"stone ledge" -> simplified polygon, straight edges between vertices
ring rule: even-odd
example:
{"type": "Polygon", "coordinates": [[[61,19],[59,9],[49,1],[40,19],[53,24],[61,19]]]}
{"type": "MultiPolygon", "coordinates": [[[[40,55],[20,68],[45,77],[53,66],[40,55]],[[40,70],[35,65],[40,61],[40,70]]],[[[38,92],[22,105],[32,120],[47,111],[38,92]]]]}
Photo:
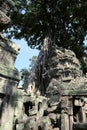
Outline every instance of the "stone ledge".
{"type": "Polygon", "coordinates": [[[3,75],[1,76],[9,78],[19,81],[21,79],[21,75],[18,71],[18,70],[14,68],[15,69],[10,68],[7,66],[0,64],[0,75],[3,75]]]}
{"type": "Polygon", "coordinates": [[[63,90],[63,94],[61,95],[70,96],[68,95],[73,96],[78,96],[76,95],[81,96],[85,96],[83,95],[87,96],[87,87],[86,89],[76,90],[63,90]]]}
{"type": "Polygon", "coordinates": [[[13,48],[7,44],[3,43],[5,42],[0,41],[0,46],[4,48],[6,50],[11,52],[12,53],[16,54],[17,56],[18,52],[19,51],[17,51],[13,48]]]}

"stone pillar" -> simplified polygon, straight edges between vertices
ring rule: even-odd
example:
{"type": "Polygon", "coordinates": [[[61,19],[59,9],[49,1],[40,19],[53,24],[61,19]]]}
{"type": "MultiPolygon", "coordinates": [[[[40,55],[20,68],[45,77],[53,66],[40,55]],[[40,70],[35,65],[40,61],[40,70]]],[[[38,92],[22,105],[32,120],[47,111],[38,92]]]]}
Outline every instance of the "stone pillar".
{"type": "Polygon", "coordinates": [[[74,123],[73,118],[73,97],[71,95],[69,98],[69,108],[68,112],[69,116],[69,130],[73,130],[73,121],[74,123]]]}
{"type": "Polygon", "coordinates": [[[71,96],[62,96],[61,99],[61,130],[73,130],[73,97],[71,96]]]}
{"type": "Polygon", "coordinates": [[[70,130],[69,127],[69,116],[67,112],[68,102],[68,97],[66,96],[62,96],[61,99],[61,130],[70,130]]]}

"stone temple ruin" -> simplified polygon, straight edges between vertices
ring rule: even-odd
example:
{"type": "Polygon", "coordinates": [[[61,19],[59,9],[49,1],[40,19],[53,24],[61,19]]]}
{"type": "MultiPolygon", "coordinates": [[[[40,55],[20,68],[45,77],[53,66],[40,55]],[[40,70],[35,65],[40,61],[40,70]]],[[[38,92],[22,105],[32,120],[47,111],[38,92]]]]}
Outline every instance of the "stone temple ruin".
{"type": "Polygon", "coordinates": [[[35,67],[35,72],[32,73],[29,77],[29,79],[25,85],[26,90],[25,91],[19,87],[18,92],[18,107],[16,107],[17,111],[15,114],[16,120],[15,125],[17,130],[21,129],[22,130],[86,130],[87,128],[87,79],[83,74],[80,68],[80,64],[77,58],[76,57],[75,53],[70,50],[64,49],[65,48],[60,48],[55,45],[51,45],[51,44],[48,38],[44,39],[44,44],[42,49],[38,57],[35,67]]]}
{"type": "Polygon", "coordinates": [[[18,83],[20,79],[20,73],[14,67],[14,63],[19,50],[19,47],[7,39],[3,37],[2,32],[5,27],[9,24],[10,20],[8,16],[8,12],[13,8],[14,4],[11,0],[7,0],[5,1],[0,1],[0,57],[0,130],[87,130],[87,79],[83,74],[80,68],[80,64],[74,52],[73,51],[62,48],[57,47],[55,44],[52,45],[48,37],[45,38],[43,47],[42,48],[37,60],[35,67],[35,71],[30,75],[28,80],[24,87],[27,89],[23,89],[23,88],[18,86],[18,83]]]}

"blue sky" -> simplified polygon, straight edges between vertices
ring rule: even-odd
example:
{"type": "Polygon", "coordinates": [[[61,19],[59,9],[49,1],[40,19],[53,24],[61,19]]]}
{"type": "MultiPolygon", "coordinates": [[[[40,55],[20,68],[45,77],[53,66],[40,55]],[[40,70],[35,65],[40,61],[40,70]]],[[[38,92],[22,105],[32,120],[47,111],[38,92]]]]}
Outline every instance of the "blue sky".
{"type": "Polygon", "coordinates": [[[15,39],[12,40],[15,44],[20,45],[21,48],[20,49],[19,55],[17,57],[15,64],[15,66],[19,71],[23,68],[29,68],[29,63],[30,65],[29,60],[31,58],[33,57],[31,56],[38,56],[39,52],[39,51],[35,49],[31,49],[23,39],[21,40],[13,40],[15,39]]]}

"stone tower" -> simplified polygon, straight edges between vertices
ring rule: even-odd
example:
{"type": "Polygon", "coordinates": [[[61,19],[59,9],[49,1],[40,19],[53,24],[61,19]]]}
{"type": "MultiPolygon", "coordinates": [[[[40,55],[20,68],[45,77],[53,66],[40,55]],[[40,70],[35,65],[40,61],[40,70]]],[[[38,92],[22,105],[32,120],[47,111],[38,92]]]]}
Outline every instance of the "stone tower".
{"type": "Polygon", "coordinates": [[[61,48],[55,45],[55,44],[51,45],[50,43],[47,45],[43,46],[43,47],[38,57],[37,63],[36,66],[36,71],[35,71],[37,79],[37,84],[42,86],[39,88],[42,94],[47,94],[48,97],[49,93],[51,95],[55,93],[54,91],[53,93],[54,89],[56,89],[56,92],[57,94],[57,90],[59,90],[58,86],[59,87],[61,88],[59,89],[68,89],[66,88],[62,88],[63,86],[62,82],[63,83],[68,83],[66,84],[70,83],[69,84],[78,77],[81,77],[82,75],[82,73],[80,63],[78,59],[76,57],[75,53],[73,51],[63,48],[61,48]],[[51,94],[51,91],[49,90],[52,90],[52,92],[51,94]]]}
{"type": "Polygon", "coordinates": [[[0,130],[13,130],[14,118],[14,111],[17,104],[15,102],[15,94],[19,80],[20,80],[20,75],[18,71],[14,66],[14,63],[20,49],[20,48],[13,43],[9,40],[5,38],[4,37],[2,33],[2,32],[9,23],[11,21],[9,15],[10,10],[14,7],[14,5],[13,1],[5,0],[6,1],[0,0],[0,130]]]}

